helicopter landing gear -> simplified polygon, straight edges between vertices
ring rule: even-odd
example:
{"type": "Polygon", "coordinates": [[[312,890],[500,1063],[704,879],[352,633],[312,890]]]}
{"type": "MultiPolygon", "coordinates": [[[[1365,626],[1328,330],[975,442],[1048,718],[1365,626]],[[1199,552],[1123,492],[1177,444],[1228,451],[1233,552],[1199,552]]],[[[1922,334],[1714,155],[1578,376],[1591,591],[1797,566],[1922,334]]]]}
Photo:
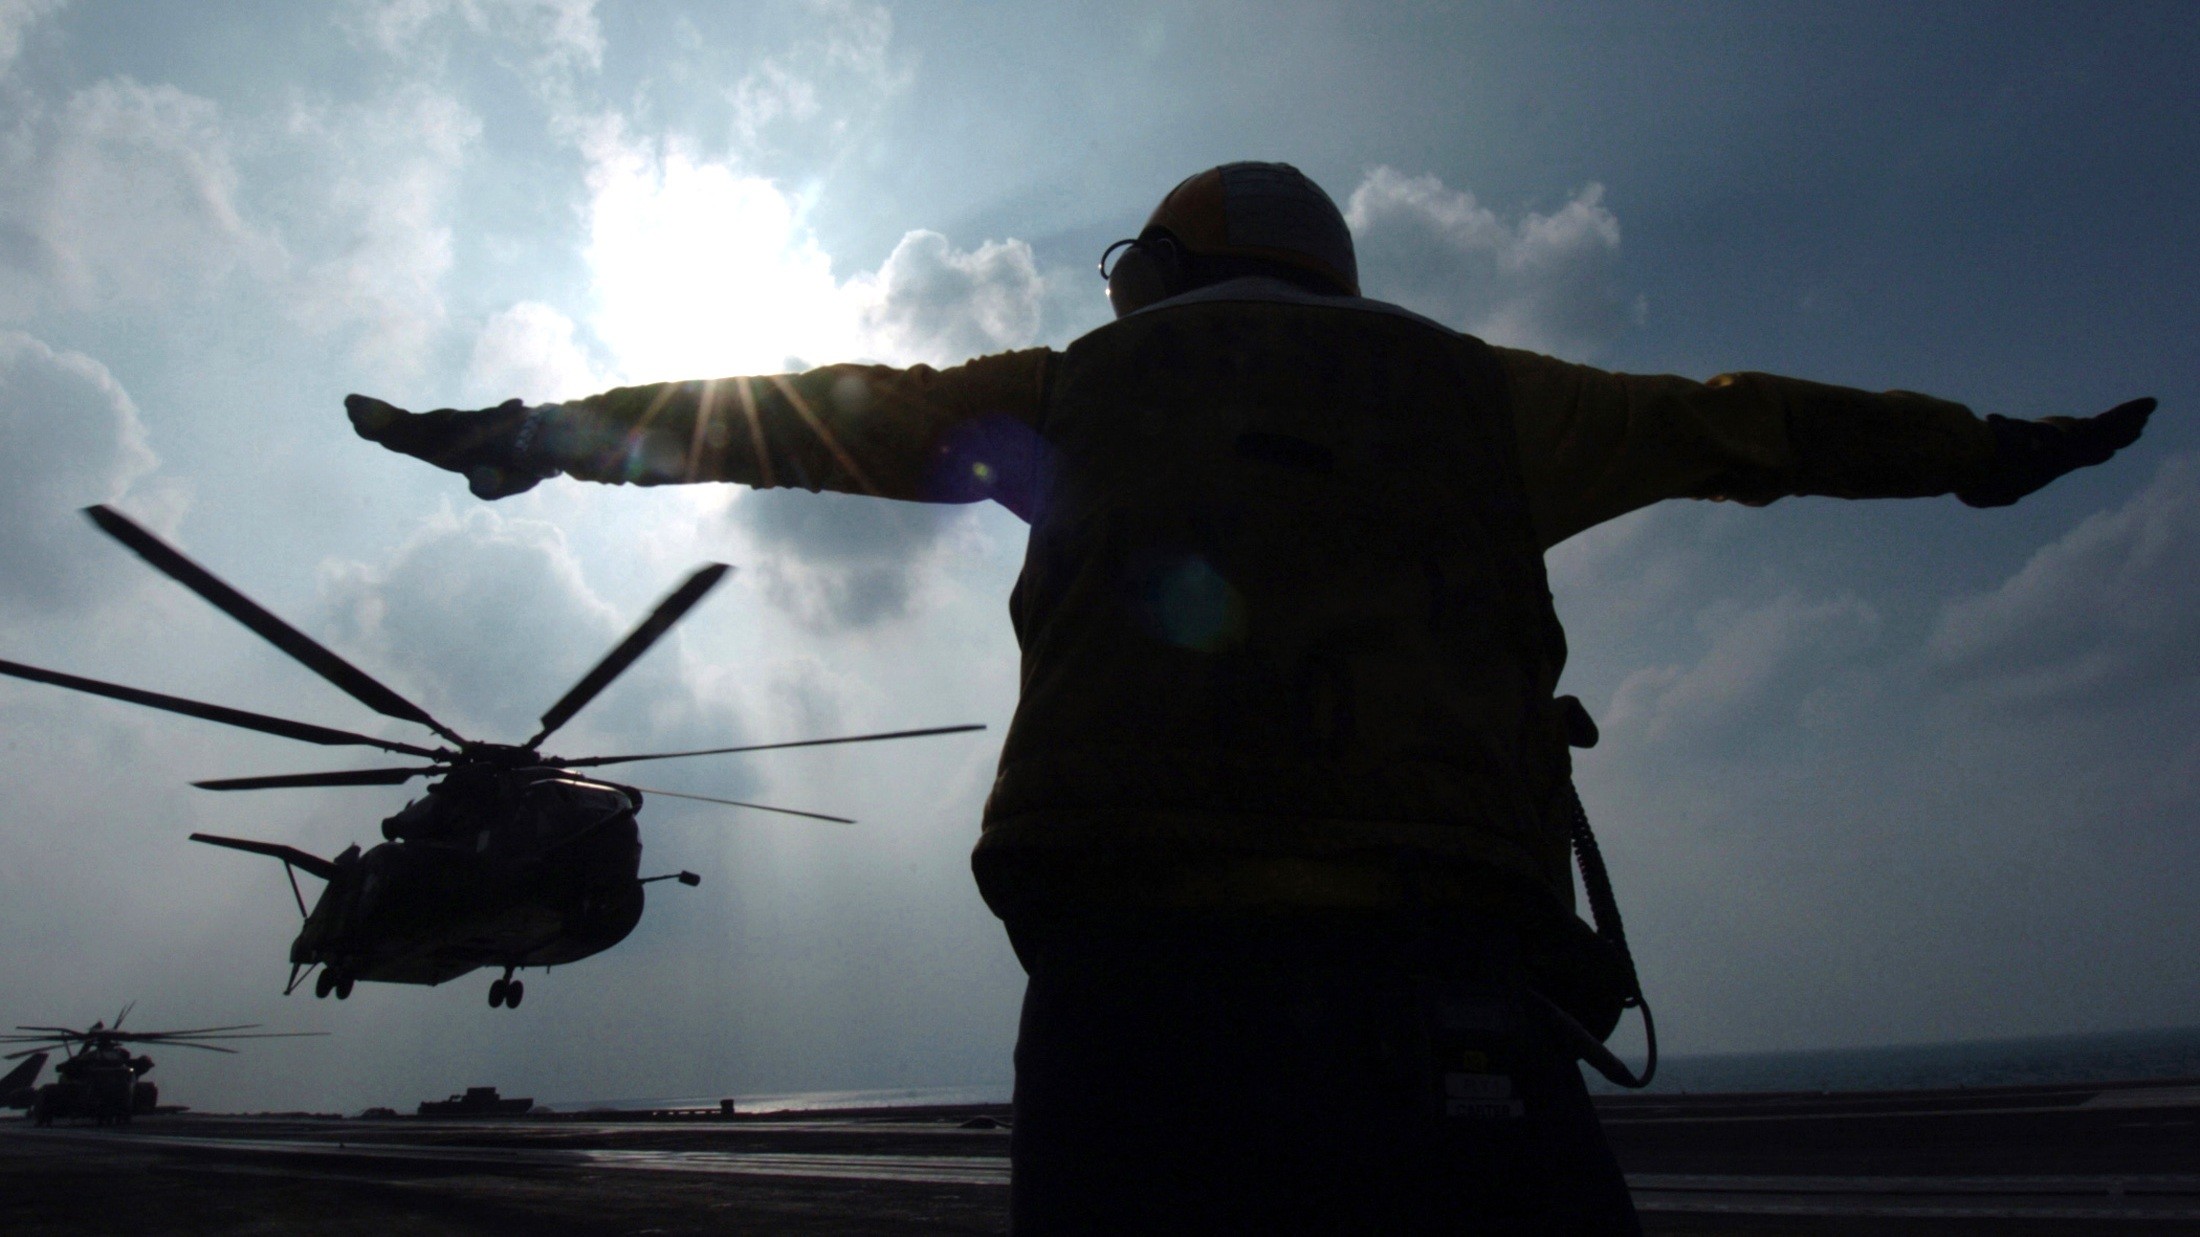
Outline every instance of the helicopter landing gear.
{"type": "Polygon", "coordinates": [[[515,968],[508,967],[504,977],[492,982],[489,993],[488,1001],[491,1007],[518,1008],[524,996],[524,983],[512,977],[512,973],[515,968]]]}
{"type": "Polygon", "coordinates": [[[339,1000],[347,1000],[352,993],[355,982],[351,976],[343,975],[335,982],[335,994],[339,1000]]]}
{"type": "Polygon", "coordinates": [[[318,975],[315,982],[315,995],[317,999],[325,998],[333,993],[340,1000],[349,999],[355,982],[351,976],[324,968],[318,975]]]}

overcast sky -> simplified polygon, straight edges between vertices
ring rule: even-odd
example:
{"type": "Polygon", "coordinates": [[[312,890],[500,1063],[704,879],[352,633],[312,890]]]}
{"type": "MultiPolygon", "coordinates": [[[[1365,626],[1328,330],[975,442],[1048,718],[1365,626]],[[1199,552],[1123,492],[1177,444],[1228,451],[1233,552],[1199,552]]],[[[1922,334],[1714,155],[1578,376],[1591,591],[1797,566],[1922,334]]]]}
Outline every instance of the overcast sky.
{"type": "Polygon", "coordinates": [[[1675,502],[1582,534],[1549,556],[1580,694],[1607,737],[1578,763],[1669,1052],[1825,1047],[2200,1024],[2200,570],[2200,248],[2191,240],[2200,158],[2191,84],[2200,32],[2183,4],[1861,6],[1328,4],[710,5],[483,0],[168,5],[0,1],[0,657],[410,740],[99,536],[75,509],[108,500],[468,733],[511,739],[696,563],[735,563],[732,581],[558,739],[568,755],[979,721],[985,734],[655,766],[644,783],[860,817],[851,829],[656,800],[644,811],[645,870],[702,872],[700,889],[655,885],[640,929],[610,953],[529,980],[521,1011],[489,1010],[484,972],[436,990],[366,984],[345,1004],[278,995],[297,918],[278,864],[186,842],[196,828],[338,852],[406,799],[387,787],[214,796],[189,780],[330,766],[329,752],[8,680],[0,695],[0,1022],[87,1023],[134,999],[146,1029],[244,1020],[335,1034],[226,1058],[160,1054],[167,1097],[204,1108],[401,1106],[478,1082],[548,1099],[1006,1082],[1022,976],[966,867],[1017,674],[1006,606],[1025,532],[1006,512],[697,487],[649,492],[560,481],[489,507],[446,475],[358,442],[339,405],[355,389],[416,408],[578,395],[622,382],[751,373],[852,358],[931,363],[1076,337],[1107,313],[1091,261],[1184,175],[1233,158],[1293,161],[1347,207],[1370,291],[1494,340],[1620,369],[1698,376],[1742,368],[1935,394],[2013,416],[2088,413],[2149,393],[2166,408],[2137,450],[2010,510],[1793,499],[1765,510],[1675,502]]]}

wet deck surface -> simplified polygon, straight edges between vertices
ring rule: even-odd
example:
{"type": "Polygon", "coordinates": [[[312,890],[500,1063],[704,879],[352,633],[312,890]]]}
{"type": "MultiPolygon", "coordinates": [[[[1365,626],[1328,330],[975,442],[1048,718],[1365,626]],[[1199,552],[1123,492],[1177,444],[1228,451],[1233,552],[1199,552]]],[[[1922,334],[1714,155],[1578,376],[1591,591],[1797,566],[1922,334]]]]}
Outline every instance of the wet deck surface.
{"type": "MultiPolygon", "coordinates": [[[[999,1233],[1006,1231],[1007,1130],[963,1126],[972,1117],[1006,1118],[1000,1109],[965,1109],[900,1120],[868,1116],[672,1121],[528,1120],[347,1120],[179,1116],[147,1118],[120,1130],[0,1122],[0,1184],[8,1232],[437,1234],[758,1233],[802,1234],[999,1233]]],[[[1651,1233],[2200,1233],[2200,1080],[2188,1083],[1845,1095],[1626,1097],[1605,1103],[1607,1124],[1651,1233]]]]}

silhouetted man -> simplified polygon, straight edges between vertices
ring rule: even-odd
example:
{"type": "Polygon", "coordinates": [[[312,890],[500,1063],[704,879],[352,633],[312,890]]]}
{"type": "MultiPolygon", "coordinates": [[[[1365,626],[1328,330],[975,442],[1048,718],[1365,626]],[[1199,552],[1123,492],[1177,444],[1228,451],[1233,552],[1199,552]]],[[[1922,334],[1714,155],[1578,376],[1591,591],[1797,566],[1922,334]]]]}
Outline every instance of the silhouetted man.
{"type": "Polygon", "coordinates": [[[2000,506],[2136,440],[2154,403],[2138,400],[2091,419],[1979,420],[1962,406],[1911,393],[1874,394],[1754,373],[1695,380],[1611,373],[1483,343],[1395,306],[1361,298],[1350,235],[1331,199],[1288,165],[1240,162],[1188,178],[1102,266],[1119,320],[1070,344],[989,356],[950,368],[831,365],[805,373],[625,387],[561,405],[410,414],[361,396],[346,402],[361,435],[466,475],[478,496],[500,498],[557,474],[617,484],[728,481],[934,502],[999,501],[1032,524],[1026,563],[1009,605],[1023,654],[1022,689],[973,863],[1030,976],[1017,1051],[1012,1212],[1016,1232],[1632,1233],[1635,1217],[1575,1065],[1639,993],[1615,921],[1592,933],[1573,912],[1572,849],[1587,833],[1571,788],[1569,747],[1595,741],[1585,713],[1554,694],[1566,654],[1541,555],[1572,534],[1664,498],[1957,497],[2000,506]]]}

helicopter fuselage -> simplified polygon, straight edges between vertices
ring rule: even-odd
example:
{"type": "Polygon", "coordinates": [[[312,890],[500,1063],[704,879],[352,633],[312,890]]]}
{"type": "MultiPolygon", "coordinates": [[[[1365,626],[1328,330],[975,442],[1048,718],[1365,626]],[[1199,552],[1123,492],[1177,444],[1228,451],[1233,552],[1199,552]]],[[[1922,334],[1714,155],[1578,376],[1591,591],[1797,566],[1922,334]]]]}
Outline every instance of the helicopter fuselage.
{"type": "Polygon", "coordinates": [[[40,1087],[30,1113],[36,1125],[50,1125],[55,1118],[91,1117],[101,1124],[127,1123],[131,1116],[153,1112],[159,1095],[154,1084],[139,1080],[155,1066],[150,1056],[136,1055],[120,1044],[98,1042],[82,1050],[55,1067],[57,1080],[40,1087]]]}
{"type": "Polygon", "coordinates": [[[386,841],[360,853],[356,847],[335,858],[327,886],[291,947],[291,962],[300,967],[320,965],[333,977],[328,986],[348,980],[436,985],[484,966],[511,968],[551,966],[584,959],[622,941],[640,920],[645,899],[637,872],[642,849],[636,817],[641,793],[546,767],[474,768],[454,773],[384,823],[386,841]]]}

